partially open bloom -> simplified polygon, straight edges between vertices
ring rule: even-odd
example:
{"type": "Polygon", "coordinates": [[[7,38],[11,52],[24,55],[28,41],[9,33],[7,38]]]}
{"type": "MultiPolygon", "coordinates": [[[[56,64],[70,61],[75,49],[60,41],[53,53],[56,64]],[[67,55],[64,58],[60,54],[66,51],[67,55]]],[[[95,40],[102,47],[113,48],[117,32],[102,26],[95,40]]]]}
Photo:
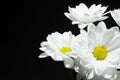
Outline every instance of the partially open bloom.
{"type": "Polygon", "coordinates": [[[74,53],[72,52],[74,52],[73,47],[73,45],[75,38],[74,34],[73,36],[71,32],[65,32],[62,34],[58,32],[54,32],[56,33],[53,33],[49,35],[48,34],[47,41],[42,42],[41,45],[40,50],[44,51],[44,53],[40,54],[40,56],[38,57],[43,58],[49,56],[51,56],[53,60],[54,59],[56,61],[64,61],[65,67],[70,68],[72,68],[74,64],[74,62],[72,58],[70,57],[75,57],[74,53]]]}
{"type": "Polygon", "coordinates": [[[97,5],[94,4],[90,6],[92,7],[88,8],[84,3],[80,3],[79,5],[74,8],[69,7],[69,13],[67,12],[64,13],[66,17],[70,19],[71,21],[72,19],[72,24],[78,24],[78,27],[81,29],[85,28],[89,23],[92,23],[98,21],[104,20],[109,17],[105,16],[103,16],[107,13],[103,13],[107,10],[107,7],[104,6],[103,8],[101,4],[97,5]]]}
{"type": "MultiPolygon", "coordinates": [[[[117,70],[120,58],[120,36],[119,32],[116,32],[120,30],[119,29],[118,27],[113,27],[109,29],[107,29],[105,24],[104,22],[100,22],[96,27],[94,24],[89,24],[88,29],[88,31],[87,38],[83,39],[80,39],[79,43],[75,45],[80,46],[75,48],[78,50],[76,50],[78,55],[80,58],[80,64],[85,68],[86,68],[87,72],[86,70],[86,75],[87,79],[91,79],[95,77],[95,75],[100,77],[101,76],[106,79],[113,80],[115,80],[117,77],[117,70]],[[83,44],[84,43],[86,44],[83,44]]],[[[98,79],[100,80],[100,78],[98,79]]]]}
{"type": "Polygon", "coordinates": [[[110,13],[111,15],[118,25],[120,26],[120,9],[116,9],[112,11],[110,11],[110,13]]]}

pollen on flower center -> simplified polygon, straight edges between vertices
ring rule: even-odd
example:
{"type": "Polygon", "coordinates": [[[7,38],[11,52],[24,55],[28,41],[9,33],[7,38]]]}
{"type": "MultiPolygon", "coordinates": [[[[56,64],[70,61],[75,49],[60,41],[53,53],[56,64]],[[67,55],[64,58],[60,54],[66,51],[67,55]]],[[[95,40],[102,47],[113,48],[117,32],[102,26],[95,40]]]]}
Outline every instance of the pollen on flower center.
{"type": "Polygon", "coordinates": [[[73,50],[69,47],[62,47],[60,50],[61,53],[65,55],[66,54],[69,52],[71,52],[73,50]]]}
{"type": "Polygon", "coordinates": [[[108,53],[104,47],[102,46],[98,46],[94,48],[93,54],[97,61],[98,60],[103,60],[107,57],[108,53]]]}

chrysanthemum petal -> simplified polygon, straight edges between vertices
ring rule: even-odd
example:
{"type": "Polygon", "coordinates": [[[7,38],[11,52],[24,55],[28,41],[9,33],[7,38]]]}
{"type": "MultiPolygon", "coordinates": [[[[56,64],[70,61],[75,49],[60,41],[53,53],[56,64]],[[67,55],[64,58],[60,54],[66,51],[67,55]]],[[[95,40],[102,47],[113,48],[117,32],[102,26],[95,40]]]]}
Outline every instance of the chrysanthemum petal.
{"type": "Polygon", "coordinates": [[[96,36],[94,32],[92,31],[90,31],[88,35],[89,42],[91,47],[95,46],[97,42],[96,36]]]}
{"type": "Polygon", "coordinates": [[[88,24],[80,24],[77,26],[81,29],[85,28],[88,24]]]}
{"type": "Polygon", "coordinates": [[[95,66],[95,70],[96,74],[100,76],[101,75],[102,75],[104,71],[108,68],[112,68],[111,67],[115,68],[115,66],[111,64],[107,61],[100,61],[96,62],[95,66]]]}
{"type": "Polygon", "coordinates": [[[87,79],[92,79],[94,76],[94,71],[91,71],[87,77],[87,79]]]}
{"type": "Polygon", "coordinates": [[[107,45],[108,46],[106,46],[108,51],[111,51],[115,49],[120,48],[120,35],[118,35],[114,37],[107,45]],[[113,44],[114,44],[114,45],[113,46],[113,44]]]}
{"type": "Polygon", "coordinates": [[[111,79],[112,80],[113,77],[113,79],[114,80],[114,78],[117,78],[116,75],[117,74],[115,69],[113,68],[107,68],[104,72],[103,76],[107,79],[111,79]]]}
{"type": "Polygon", "coordinates": [[[98,23],[97,28],[101,30],[101,32],[105,31],[107,28],[106,29],[106,24],[102,21],[103,22],[99,22],[99,25],[98,23]]]}
{"type": "Polygon", "coordinates": [[[44,53],[41,53],[39,56],[39,58],[43,58],[48,57],[48,55],[44,53]]]}
{"type": "Polygon", "coordinates": [[[69,32],[65,32],[63,35],[63,37],[62,44],[63,42],[65,46],[70,46],[70,44],[71,44],[73,40],[72,41],[73,36],[70,30],[69,32]]]}
{"type": "Polygon", "coordinates": [[[74,64],[73,58],[72,60],[69,56],[68,59],[67,57],[64,61],[64,64],[66,68],[72,68],[74,64]]]}
{"type": "Polygon", "coordinates": [[[109,30],[105,32],[102,39],[102,43],[105,47],[110,41],[110,39],[111,41],[114,36],[114,31],[113,30],[109,30]]]}
{"type": "Polygon", "coordinates": [[[93,23],[90,23],[87,28],[87,30],[88,32],[96,29],[94,28],[96,27],[93,23]]]}
{"type": "Polygon", "coordinates": [[[109,28],[114,30],[116,34],[120,32],[118,31],[120,31],[118,26],[114,26],[111,28],[109,28]]]}
{"type": "Polygon", "coordinates": [[[108,55],[108,57],[106,59],[110,63],[117,66],[118,64],[120,59],[120,55],[118,55],[116,53],[112,53],[111,55],[108,55]],[[115,55],[116,54],[116,55],[115,55]],[[118,57],[119,56],[119,57],[118,57]]]}
{"type": "Polygon", "coordinates": [[[110,11],[110,13],[111,15],[118,25],[120,26],[120,9],[116,9],[112,11],[110,11]]]}
{"type": "Polygon", "coordinates": [[[51,55],[52,58],[56,61],[63,61],[64,59],[64,58],[61,54],[55,53],[54,52],[53,56],[51,55]]]}

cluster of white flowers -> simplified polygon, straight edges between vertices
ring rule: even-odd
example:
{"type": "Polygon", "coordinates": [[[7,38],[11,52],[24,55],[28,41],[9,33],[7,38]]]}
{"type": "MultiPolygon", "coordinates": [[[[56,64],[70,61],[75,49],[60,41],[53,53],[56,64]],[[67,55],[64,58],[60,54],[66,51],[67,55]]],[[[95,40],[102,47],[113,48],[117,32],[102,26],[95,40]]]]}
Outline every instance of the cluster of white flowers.
{"type": "Polygon", "coordinates": [[[55,32],[47,36],[47,41],[43,41],[41,44],[40,50],[44,51],[42,52],[44,53],[40,54],[39,58],[44,58],[50,56],[53,60],[58,61],[63,61],[66,68],[74,69],[77,74],[76,79],[79,80],[83,79],[84,80],[120,80],[120,71],[117,70],[120,69],[120,33],[119,29],[120,23],[120,9],[111,10],[105,13],[106,9],[107,11],[107,6],[102,7],[102,5],[101,4],[97,5],[93,4],[89,9],[84,3],[80,3],[79,5],[74,8],[69,7],[69,12],[66,12],[64,13],[66,17],[70,19],[72,22],[72,24],[78,24],[78,26],[80,30],[80,34],[76,35],[78,36],[73,35],[71,31],[67,32],[65,32],[62,34],[58,32],[55,32]],[[109,17],[104,15],[111,14],[111,16],[113,19],[118,25],[119,26],[114,26],[108,29],[107,28],[105,23],[103,20],[107,19],[109,17]],[[97,21],[101,21],[97,24],[99,25],[92,24],[97,21]],[[83,30],[86,26],[87,30],[83,30]]]}

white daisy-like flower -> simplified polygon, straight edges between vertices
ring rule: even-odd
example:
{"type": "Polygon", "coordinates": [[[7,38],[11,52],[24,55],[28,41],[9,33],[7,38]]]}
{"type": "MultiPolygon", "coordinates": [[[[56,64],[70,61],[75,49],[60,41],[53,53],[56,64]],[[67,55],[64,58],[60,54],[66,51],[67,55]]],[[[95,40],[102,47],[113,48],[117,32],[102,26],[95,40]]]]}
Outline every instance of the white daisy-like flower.
{"type": "Polygon", "coordinates": [[[78,52],[76,52],[80,58],[80,64],[84,67],[85,67],[87,71],[86,70],[86,75],[87,79],[92,79],[96,76],[94,75],[101,76],[106,79],[113,80],[115,80],[117,77],[117,70],[120,58],[120,35],[118,31],[119,31],[119,28],[117,27],[113,27],[109,29],[107,29],[105,24],[104,22],[100,22],[96,27],[94,24],[89,24],[88,27],[88,33],[86,39],[85,37],[79,41],[76,45],[76,51],[78,52]]]}
{"type": "Polygon", "coordinates": [[[110,11],[110,13],[112,17],[120,27],[120,9],[116,9],[112,11],[110,11]]]}
{"type": "Polygon", "coordinates": [[[53,33],[47,36],[47,41],[42,42],[41,45],[40,50],[41,50],[45,53],[40,54],[39,58],[43,58],[49,56],[54,60],[57,61],[64,61],[64,64],[66,68],[72,68],[74,64],[74,62],[72,58],[71,57],[73,57],[73,58],[76,57],[73,52],[74,52],[73,48],[73,44],[75,39],[75,36],[69,31],[70,32],[65,32],[62,34],[58,32],[53,33]]]}
{"type": "Polygon", "coordinates": [[[108,14],[104,12],[108,9],[107,8],[106,6],[101,7],[103,6],[101,4],[97,5],[94,4],[90,6],[92,7],[88,8],[84,3],[80,3],[79,5],[74,8],[69,7],[69,13],[67,12],[64,13],[66,17],[70,19],[71,21],[72,19],[72,24],[78,24],[78,27],[81,29],[85,28],[89,23],[95,23],[93,22],[104,20],[108,18],[109,17],[103,15],[108,14]]]}

